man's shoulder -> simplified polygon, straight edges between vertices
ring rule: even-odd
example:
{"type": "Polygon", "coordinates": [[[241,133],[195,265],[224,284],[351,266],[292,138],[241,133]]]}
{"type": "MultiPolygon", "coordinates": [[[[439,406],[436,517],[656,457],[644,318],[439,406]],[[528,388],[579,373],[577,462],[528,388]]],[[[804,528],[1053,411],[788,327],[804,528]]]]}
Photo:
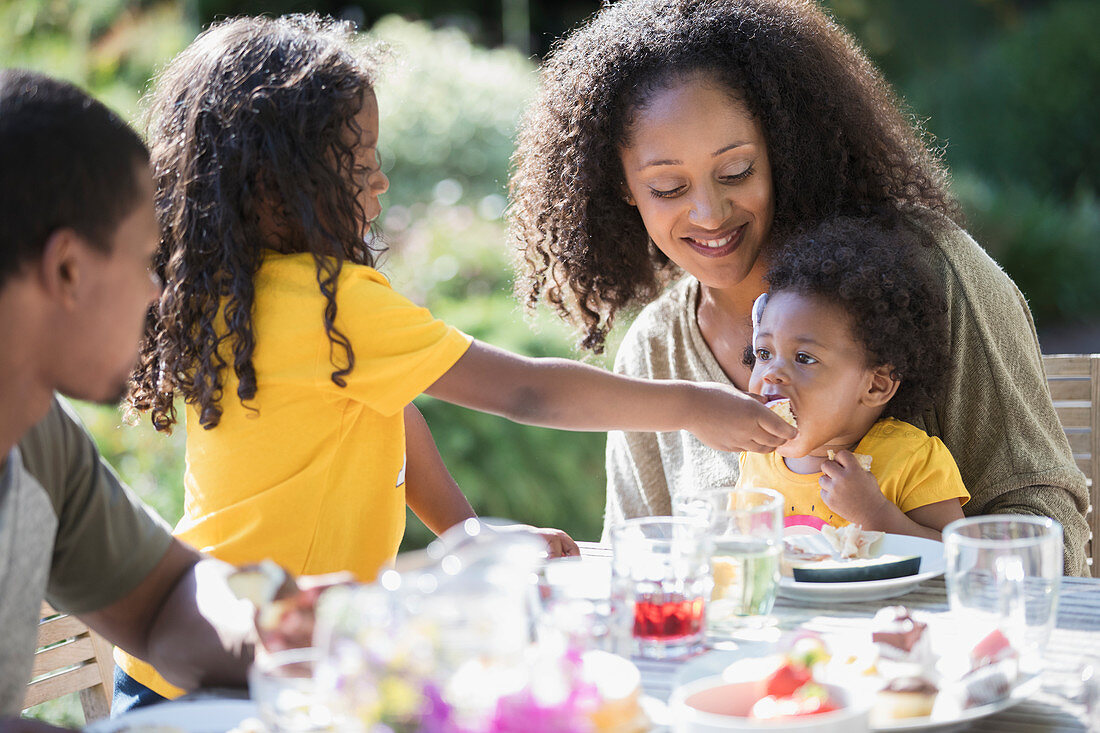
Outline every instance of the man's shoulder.
{"type": "Polygon", "coordinates": [[[61,502],[67,486],[67,477],[71,474],[73,462],[79,458],[84,443],[83,450],[89,453],[87,443],[91,441],[87,436],[78,417],[72,407],[65,399],[56,395],[47,415],[30,429],[18,443],[25,470],[37,480],[49,496],[56,509],[61,502]]]}

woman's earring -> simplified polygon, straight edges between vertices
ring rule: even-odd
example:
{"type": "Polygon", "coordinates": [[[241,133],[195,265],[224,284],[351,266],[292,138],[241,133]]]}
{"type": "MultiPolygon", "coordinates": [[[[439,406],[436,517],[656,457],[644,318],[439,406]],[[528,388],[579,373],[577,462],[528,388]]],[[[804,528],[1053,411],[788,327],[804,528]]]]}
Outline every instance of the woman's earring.
{"type": "Polygon", "coordinates": [[[626,203],[631,206],[636,206],[636,202],[632,195],[628,193],[623,198],[626,203]]]}

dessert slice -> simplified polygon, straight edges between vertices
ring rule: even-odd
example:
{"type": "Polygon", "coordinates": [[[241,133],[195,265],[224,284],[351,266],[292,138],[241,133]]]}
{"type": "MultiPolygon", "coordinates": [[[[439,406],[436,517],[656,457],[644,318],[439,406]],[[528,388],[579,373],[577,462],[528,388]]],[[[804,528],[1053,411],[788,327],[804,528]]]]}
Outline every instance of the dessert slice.
{"type": "Polygon", "coordinates": [[[877,694],[872,715],[873,720],[884,721],[930,716],[939,690],[937,686],[924,677],[915,676],[897,678],[890,681],[877,694]]]}

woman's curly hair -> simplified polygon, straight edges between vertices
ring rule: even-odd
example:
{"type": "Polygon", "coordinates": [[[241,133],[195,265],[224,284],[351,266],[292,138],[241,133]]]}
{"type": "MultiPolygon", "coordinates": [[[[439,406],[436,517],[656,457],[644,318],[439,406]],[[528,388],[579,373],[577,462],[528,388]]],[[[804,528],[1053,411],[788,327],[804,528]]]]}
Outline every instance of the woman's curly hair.
{"type": "Polygon", "coordinates": [[[257,385],[252,359],[255,343],[252,322],[254,280],[266,247],[283,252],[310,252],[315,259],[318,287],[326,302],[321,318],[330,342],[333,382],[342,386],[355,361],[351,343],[335,326],[337,281],[344,261],[373,266],[376,253],[364,238],[366,215],[360,204],[354,150],[361,130],[354,120],[374,82],[377,53],[359,41],[351,24],[322,19],[314,14],[272,18],[256,17],[227,20],[206,30],[159,74],[148,109],[157,214],[163,231],[155,266],[165,288],[159,301],[151,307],[138,366],[132,378],[129,399],[133,408],[150,411],[155,428],[169,432],[176,419],[173,401],[178,394],[196,408],[204,429],[218,425],[225,369],[231,366],[238,380],[237,396],[243,403],[256,395],[257,385]]]}
{"type": "Polygon", "coordinates": [[[959,208],[946,190],[946,171],[914,122],[901,113],[893,91],[848,35],[810,0],[625,0],[609,5],[555,48],[543,67],[541,89],[520,127],[511,183],[510,236],[523,261],[517,287],[531,307],[542,298],[586,332],[581,345],[599,352],[619,308],[654,298],[676,269],[651,243],[637,210],[624,201],[619,148],[628,141],[633,116],[655,93],[698,71],[712,75],[740,99],[763,128],[774,180],[774,235],[840,214],[886,218],[933,211],[959,222],[959,208]]]}
{"type": "MultiPolygon", "coordinates": [[[[767,276],[769,296],[783,291],[813,296],[838,305],[849,317],[851,334],[865,349],[869,366],[890,365],[892,377],[900,382],[897,392],[885,408],[884,415],[912,421],[934,402],[949,368],[947,309],[945,296],[927,260],[921,239],[930,236],[927,230],[839,216],[811,228],[798,230],[779,243],[771,256],[767,276]]],[[[751,363],[751,350],[745,359],[751,363]]]]}

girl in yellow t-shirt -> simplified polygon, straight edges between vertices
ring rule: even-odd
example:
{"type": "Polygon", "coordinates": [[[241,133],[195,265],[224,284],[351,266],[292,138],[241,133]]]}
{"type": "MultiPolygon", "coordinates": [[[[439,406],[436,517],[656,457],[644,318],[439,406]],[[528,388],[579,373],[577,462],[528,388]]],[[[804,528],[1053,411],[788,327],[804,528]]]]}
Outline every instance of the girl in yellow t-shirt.
{"type": "Polygon", "coordinates": [[[937,538],[945,524],[962,517],[961,504],[970,499],[953,458],[942,442],[903,420],[921,419],[948,373],[946,300],[919,255],[920,244],[904,241],[918,235],[898,229],[884,230],[870,220],[839,218],[793,235],[771,259],[768,275],[769,292],[758,299],[753,309],[753,345],[745,360],[753,367],[749,388],[771,400],[788,399],[800,434],[770,454],[742,454],[739,485],[774,488],[785,496],[786,523],[815,526],[859,523],[864,529],[937,538]],[[859,463],[870,459],[869,471],[859,463]]]}
{"type": "MultiPolygon", "coordinates": [[[[166,286],[151,321],[130,395],[133,406],[150,411],[157,429],[169,430],[176,418],[172,400],[182,395],[187,409],[186,509],[175,533],[205,552],[238,565],[270,557],[297,575],[347,570],[367,582],[395,555],[403,532],[406,503],[437,532],[473,513],[443,466],[412,400],[421,393],[528,424],[587,431],[691,431],[709,446],[724,450],[771,450],[797,433],[753,397],[723,385],[631,379],[568,360],[524,358],[470,339],[396,293],[374,267],[377,251],[369,231],[388,185],[375,152],[379,129],[372,56],[346,24],[298,16],[230,20],[205,31],[162,72],[152,99],[151,147],[162,236],[156,267],[166,286]]],[[[120,656],[119,705],[148,701],[150,689],[165,696],[179,693],[136,660],[120,656]]]]}

